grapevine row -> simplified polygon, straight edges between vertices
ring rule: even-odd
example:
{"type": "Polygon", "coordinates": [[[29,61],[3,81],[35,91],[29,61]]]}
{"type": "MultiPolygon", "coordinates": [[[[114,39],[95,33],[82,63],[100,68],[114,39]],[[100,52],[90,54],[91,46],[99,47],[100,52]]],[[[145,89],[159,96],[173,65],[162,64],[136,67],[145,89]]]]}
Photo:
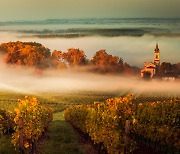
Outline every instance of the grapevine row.
{"type": "Polygon", "coordinates": [[[136,98],[132,95],[126,95],[128,96],[117,98],[109,99],[104,102],[96,102],[92,105],[82,105],[70,108],[66,110],[64,114],[65,120],[83,132],[88,134],[94,142],[96,144],[102,144],[108,153],[125,153],[132,152],[136,147],[136,143],[132,140],[130,138],[126,139],[126,129],[125,125],[128,119],[130,123],[130,133],[139,135],[157,142],[171,144],[178,149],[180,146],[180,126],[179,128],[180,118],[179,112],[180,106],[180,100],[176,99],[158,102],[136,103],[136,98]]]}
{"type": "Polygon", "coordinates": [[[6,132],[12,129],[13,129],[12,140],[12,142],[16,148],[20,150],[21,153],[27,152],[31,150],[33,152],[36,144],[38,140],[42,137],[43,133],[47,130],[49,124],[52,120],[52,110],[41,105],[36,98],[33,98],[26,96],[24,100],[19,99],[18,102],[18,107],[14,109],[15,113],[14,114],[3,110],[0,110],[0,131],[6,132]]]}

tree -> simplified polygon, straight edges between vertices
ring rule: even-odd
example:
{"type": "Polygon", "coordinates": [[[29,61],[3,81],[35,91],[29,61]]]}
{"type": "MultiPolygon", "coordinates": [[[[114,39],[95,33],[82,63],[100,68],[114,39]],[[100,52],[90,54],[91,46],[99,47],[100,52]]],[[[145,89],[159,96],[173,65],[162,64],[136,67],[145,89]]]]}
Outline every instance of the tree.
{"type": "Polygon", "coordinates": [[[120,56],[119,61],[119,63],[122,68],[123,66],[123,60],[120,56]]]}
{"type": "Polygon", "coordinates": [[[62,52],[57,50],[54,50],[52,53],[52,58],[59,60],[61,57],[62,59],[62,52]]]}
{"type": "Polygon", "coordinates": [[[3,53],[5,62],[11,64],[23,65],[28,66],[38,66],[42,64],[44,60],[50,58],[51,54],[50,55],[50,50],[42,45],[38,43],[32,42],[22,42],[16,41],[18,42],[14,42],[4,43],[0,45],[0,52],[3,53]]]}
{"type": "Polygon", "coordinates": [[[122,66],[123,60],[120,58],[116,56],[113,56],[109,54],[107,54],[105,50],[101,50],[97,52],[96,53],[92,59],[91,62],[95,67],[96,65],[96,70],[102,72],[102,73],[111,72],[120,72],[122,66]]]}
{"type": "Polygon", "coordinates": [[[168,72],[172,72],[172,67],[171,63],[165,62],[163,62],[160,67],[158,73],[159,75],[163,75],[168,72]]]}
{"type": "Polygon", "coordinates": [[[173,71],[177,74],[180,75],[180,63],[176,63],[178,64],[173,64],[172,67],[173,71]]]}
{"type": "Polygon", "coordinates": [[[68,68],[68,66],[66,64],[61,62],[61,63],[58,64],[57,69],[62,70],[64,70],[68,68]]]}
{"type": "Polygon", "coordinates": [[[69,48],[67,52],[63,52],[62,56],[64,60],[66,60],[69,64],[70,66],[85,65],[87,62],[86,56],[83,50],[73,48],[69,48]]]}
{"type": "Polygon", "coordinates": [[[62,58],[62,52],[57,50],[54,50],[52,53],[51,59],[51,63],[52,67],[57,68],[60,63],[60,61],[62,58]]]}
{"type": "Polygon", "coordinates": [[[125,62],[123,66],[123,73],[130,75],[134,74],[134,72],[132,68],[129,64],[125,62]]]}

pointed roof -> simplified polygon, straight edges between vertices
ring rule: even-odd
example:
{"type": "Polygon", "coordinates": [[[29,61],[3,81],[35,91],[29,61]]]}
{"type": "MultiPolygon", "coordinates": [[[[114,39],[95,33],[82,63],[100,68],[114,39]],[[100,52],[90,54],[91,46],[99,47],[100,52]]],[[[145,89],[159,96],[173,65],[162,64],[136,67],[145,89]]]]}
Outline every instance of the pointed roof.
{"type": "Polygon", "coordinates": [[[156,66],[153,62],[149,62],[145,64],[145,67],[148,68],[155,68],[156,66]]]}
{"type": "Polygon", "coordinates": [[[156,43],[156,47],[154,51],[157,52],[159,52],[160,51],[158,45],[158,43],[156,43]]]}

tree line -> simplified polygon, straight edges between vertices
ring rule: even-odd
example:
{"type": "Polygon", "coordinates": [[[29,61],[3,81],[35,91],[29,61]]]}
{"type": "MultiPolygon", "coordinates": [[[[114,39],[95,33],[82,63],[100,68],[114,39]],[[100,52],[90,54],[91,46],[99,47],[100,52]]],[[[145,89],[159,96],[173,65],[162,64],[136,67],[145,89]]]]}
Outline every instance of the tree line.
{"type": "MultiPolygon", "coordinates": [[[[106,50],[100,50],[96,52],[92,58],[93,59],[88,59],[84,51],[80,49],[76,48],[71,48],[66,51],[63,51],[55,50],[51,52],[49,48],[47,48],[41,44],[40,43],[32,42],[22,42],[18,41],[16,42],[12,42],[4,43],[0,44],[0,54],[3,55],[3,59],[5,63],[25,66],[34,67],[42,70],[48,68],[61,70],[65,69],[72,68],[79,66],[85,66],[87,71],[95,72],[100,73],[122,73],[130,75],[139,75],[141,69],[135,66],[131,66],[120,57],[111,55],[106,52],[106,50]]],[[[174,72],[176,75],[180,74],[180,63],[174,64],[169,63],[167,62],[163,62],[160,66],[158,70],[158,76],[162,76],[165,74],[174,72]]]]}
{"type": "Polygon", "coordinates": [[[166,74],[174,74],[178,75],[179,74],[180,76],[180,63],[174,64],[172,64],[168,62],[164,62],[160,65],[158,73],[159,76],[162,76],[166,74]]]}
{"type": "Polygon", "coordinates": [[[18,41],[16,42],[12,42],[4,43],[0,44],[0,54],[4,55],[3,56],[3,59],[5,63],[25,66],[35,67],[39,69],[53,68],[54,69],[65,69],[72,68],[78,66],[88,66],[87,69],[89,71],[101,73],[116,73],[135,74],[139,74],[139,68],[134,66],[130,66],[128,63],[124,62],[122,58],[120,57],[109,54],[104,50],[100,50],[96,52],[92,59],[88,59],[84,51],[80,49],[75,48],[71,48],[66,51],[63,51],[55,50],[51,52],[50,53],[50,49],[46,47],[39,43],[33,42],[22,42],[18,41]]]}

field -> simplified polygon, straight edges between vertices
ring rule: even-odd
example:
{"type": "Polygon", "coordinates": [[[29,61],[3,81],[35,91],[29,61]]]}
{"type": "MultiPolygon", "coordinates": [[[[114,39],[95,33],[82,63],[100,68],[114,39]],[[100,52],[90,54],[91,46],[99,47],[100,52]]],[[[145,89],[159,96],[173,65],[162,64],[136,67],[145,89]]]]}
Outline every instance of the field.
{"type": "MultiPolygon", "coordinates": [[[[69,124],[66,123],[63,116],[64,110],[70,107],[85,104],[92,104],[97,101],[102,102],[109,98],[111,98],[123,96],[131,92],[128,90],[121,90],[117,91],[108,91],[104,92],[96,91],[78,91],[66,93],[45,93],[31,94],[19,93],[3,91],[0,92],[0,109],[4,109],[6,110],[13,111],[16,106],[17,108],[17,99],[24,99],[25,95],[36,97],[44,106],[52,108],[54,113],[53,116],[53,120],[50,124],[49,130],[43,139],[40,140],[37,149],[37,153],[49,154],[52,153],[87,153],[87,145],[85,149],[84,147],[77,138],[77,135],[69,124]]],[[[142,94],[136,93],[137,98],[136,101],[138,103],[166,100],[170,98],[180,97],[177,95],[169,95],[166,93],[159,93],[145,92],[142,94]]],[[[0,153],[18,153],[13,147],[11,143],[11,137],[7,135],[5,136],[1,135],[0,142],[0,153]]]]}
{"type": "MultiPolygon", "coordinates": [[[[43,139],[38,146],[38,153],[48,153],[46,154],[55,153],[66,153],[64,152],[71,153],[86,153],[82,146],[78,143],[77,136],[74,131],[73,128],[64,121],[63,112],[67,107],[83,104],[90,104],[94,102],[95,101],[103,101],[111,97],[115,97],[117,94],[113,92],[102,92],[82,91],[67,93],[49,93],[29,94],[17,93],[13,92],[1,91],[0,94],[0,109],[6,109],[4,110],[14,111],[14,108],[17,107],[17,101],[19,98],[23,100],[26,95],[35,97],[45,106],[50,107],[52,108],[54,112],[53,116],[53,120],[50,125],[48,134],[44,136],[47,139],[43,139]]],[[[11,154],[18,153],[17,151],[16,151],[11,143],[11,136],[7,135],[3,136],[3,134],[0,138],[0,153],[13,153],[11,154]]]]}
{"type": "Polygon", "coordinates": [[[17,105],[17,99],[24,99],[25,96],[32,96],[37,98],[43,105],[53,108],[54,112],[58,112],[62,111],[68,107],[76,105],[85,104],[90,104],[94,102],[95,101],[103,101],[109,98],[117,96],[119,94],[116,92],[106,92],[80,91],[68,93],[47,93],[31,94],[27,94],[11,92],[0,91],[0,108],[12,111],[17,105]]]}
{"type": "Polygon", "coordinates": [[[62,111],[71,106],[85,104],[89,104],[93,103],[97,101],[103,101],[109,98],[118,97],[123,96],[129,93],[133,93],[137,97],[136,101],[137,103],[141,102],[147,102],[160,101],[167,100],[167,99],[180,97],[180,94],[176,95],[174,94],[158,92],[146,91],[142,93],[132,92],[129,90],[119,90],[115,91],[104,91],[106,92],[98,91],[74,91],[67,93],[40,93],[36,94],[18,93],[14,92],[0,91],[0,108],[12,111],[17,105],[17,99],[23,99],[26,95],[35,97],[44,105],[53,108],[54,112],[57,112],[62,111]]]}

